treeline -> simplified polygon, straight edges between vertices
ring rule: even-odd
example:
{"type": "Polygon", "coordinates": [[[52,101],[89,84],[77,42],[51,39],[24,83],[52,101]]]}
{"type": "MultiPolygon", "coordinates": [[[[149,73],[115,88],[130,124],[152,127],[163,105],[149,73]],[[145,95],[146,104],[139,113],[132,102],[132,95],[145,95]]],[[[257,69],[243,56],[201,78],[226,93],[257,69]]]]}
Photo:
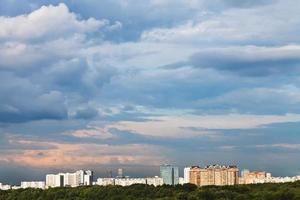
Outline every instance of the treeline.
{"type": "Polygon", "coordinates": [[[105,187],[99,186],[82,187],[74,188],[54,188],[46,190],[34,189],[24,189],[4,191],[0,191],[0,200],[148,200],[152,199],[161,200],[238,200],[300,200],[300,182],[294,182],[296,183],[274,184],[244,185],[216,187],[218,186],[198,187],[191,184],[187,184],[180,186],[173,187],[164,185],[164,186],[157,187],[146,185],[134,185],[126,187],[116,186],[109,186],[105,187]]]}

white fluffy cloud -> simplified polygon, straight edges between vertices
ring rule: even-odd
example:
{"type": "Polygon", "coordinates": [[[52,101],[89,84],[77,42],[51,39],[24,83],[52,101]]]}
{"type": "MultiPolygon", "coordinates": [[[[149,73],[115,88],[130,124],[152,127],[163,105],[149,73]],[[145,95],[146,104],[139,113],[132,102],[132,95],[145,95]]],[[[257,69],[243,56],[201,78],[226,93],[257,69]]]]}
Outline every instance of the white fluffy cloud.
{"type": "Polygon", "coordinates": [[[80,56],[79,54],[80,50],[93,44],[92,40],[88,39],[90,33],[97,34],[97,40],[101,41],[104,33],[106,32],[110,33],[122,28],[122,23],[118,21],[111,23],[106,19],[99,20],[94,18],[83,19],[78,15],[70,11],[68,7],[62,3],[56,6],[51,5],[42,7],[28,14],[21,15],[10,17],[4,16],[0,16],[0,68],[10,69],[34,67],[37,66],[41,67],[46,66],[60,59],[69,59],[80,56]]]}
{"type": "Polygon", "coordinates": [[[32,12],[27,15],[22,15],[14,17],[0,17],[0,38],[17,39],[34,39],[34,40],[47,37],[56,37],[63,36],[67,34],[82,33],[86,32],[95,31],[104,26],[109,24],[109,21],[105,20],[97,20],[93,18],[90,18],[86,20],[81,20],[74,13],[70,12],[66,5],[61,3],[57,6],[43,6],[39,9],[32,12]]]}

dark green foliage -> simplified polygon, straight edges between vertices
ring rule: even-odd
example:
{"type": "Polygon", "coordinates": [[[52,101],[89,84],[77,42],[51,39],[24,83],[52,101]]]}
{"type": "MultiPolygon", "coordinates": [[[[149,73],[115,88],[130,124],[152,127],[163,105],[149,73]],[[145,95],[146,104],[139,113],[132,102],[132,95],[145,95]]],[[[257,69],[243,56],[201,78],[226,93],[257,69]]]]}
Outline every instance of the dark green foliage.
{"type": "Polygon", "coordinates": [[[0,200],[149,200],[153,199],[160,200],[300,200],[300,182],[294,182],[296,183],[274,184],[246,185],[230,186],[218,187],[214,186],[204,187],[200,187],[190,184],[186,184],[182,186],[168,186],[166,185],[158,187],[143,185],[134,185],[126,187],[116,186],[110,186],[104,187],[98,186],[71,188],[54,188],[46,190],[32,189],[25,189],[5,191],[0,191],[0,200]]]}

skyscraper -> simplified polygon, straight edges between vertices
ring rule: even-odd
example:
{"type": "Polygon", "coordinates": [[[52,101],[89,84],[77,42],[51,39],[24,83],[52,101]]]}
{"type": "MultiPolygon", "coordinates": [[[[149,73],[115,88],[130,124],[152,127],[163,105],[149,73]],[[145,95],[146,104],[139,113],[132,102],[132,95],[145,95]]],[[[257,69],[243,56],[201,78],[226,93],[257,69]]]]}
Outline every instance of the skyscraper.
{"type": "Polygon", "coordinates": [[[160,175],[163,180],[163,183],[169,185],[177,185],[179,182],[179,171],[178,167],[171,165],[161,165],[160,168],[160,175]]]}

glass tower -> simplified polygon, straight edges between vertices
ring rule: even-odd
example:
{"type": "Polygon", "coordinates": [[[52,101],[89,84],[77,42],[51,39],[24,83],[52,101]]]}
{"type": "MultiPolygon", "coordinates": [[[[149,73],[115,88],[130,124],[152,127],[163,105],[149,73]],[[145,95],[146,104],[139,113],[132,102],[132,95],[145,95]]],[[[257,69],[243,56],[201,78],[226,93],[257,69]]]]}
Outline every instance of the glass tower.
{"type": "Polygon", "coordinates": [[[160,175],[163,180],[163,183],[167,185],[174,185],[172,186],[179,184],[179,170],[177,166],[169,165],[161,165],[160,168],[160,175]]]}

